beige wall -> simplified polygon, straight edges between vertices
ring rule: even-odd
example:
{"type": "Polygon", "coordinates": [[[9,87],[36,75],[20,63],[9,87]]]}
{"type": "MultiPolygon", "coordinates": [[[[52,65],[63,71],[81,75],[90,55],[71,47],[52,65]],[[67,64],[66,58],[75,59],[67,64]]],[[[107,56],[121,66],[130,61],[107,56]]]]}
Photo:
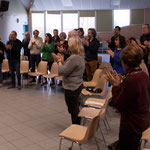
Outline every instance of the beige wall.
{"type": "Polygon", "coordinates": [[[80,17],[95,17],[95,11],[80,11],[80,17]]]}
{"type": "Polygon", "coordinates": [[[143,23],[150,24],[150,8],[146,8],[145,11],[145,22],[143,23]]]}
{"type": "Polygon", "coordinates": [[[144,22],[144,9],[132,9],[131,12],[131,24],[143,24],[144,22]]]}
{"type": "Polygon", "coordinates": [[[96,22],[97,31],[100,32],[108,31],[112,31],[112,10],[99,10],[96,12],[97,24],[96,22]]]}

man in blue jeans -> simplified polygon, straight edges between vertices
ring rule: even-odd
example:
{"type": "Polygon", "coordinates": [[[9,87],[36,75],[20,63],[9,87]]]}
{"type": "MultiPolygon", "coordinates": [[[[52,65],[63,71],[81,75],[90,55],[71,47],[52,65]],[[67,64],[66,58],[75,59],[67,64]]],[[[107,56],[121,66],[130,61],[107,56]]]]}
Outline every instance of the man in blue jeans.
{"type": "Polygon", "coordinates": [[[9,66],[12,82],[12,85],[8,87],[8,89],[15,88],[15,71],[16,71],[18,82],[18,90],[21,90],[21,82],[20,67],[20,53],[22,46],[22,45],[21,41],[17,39],[17,35],[16,31],[13,31],[10,33],[9,40],[6,45],[6,50],[9,66]]]}

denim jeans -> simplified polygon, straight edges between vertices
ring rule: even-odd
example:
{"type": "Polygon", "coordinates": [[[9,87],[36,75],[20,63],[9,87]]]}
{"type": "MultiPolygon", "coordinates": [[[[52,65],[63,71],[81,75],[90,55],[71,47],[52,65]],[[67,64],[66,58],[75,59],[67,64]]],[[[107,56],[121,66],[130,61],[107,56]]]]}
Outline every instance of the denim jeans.
{"type": "Polygon", "coordinates": [[[1,84],[3,80],[2,67],[2,63],[0,63],[0,82],[1,84]]]}
{"type": "Polygon", "coordinates": [[[18,81],[18,85],[21,85],[21,81],[20,68],[20,60],[19,59],[17,60],[8,60],[10,72],[12,81],[12,85],[15,86],[15,70],[16,72],[16,73],[18,81]]]}

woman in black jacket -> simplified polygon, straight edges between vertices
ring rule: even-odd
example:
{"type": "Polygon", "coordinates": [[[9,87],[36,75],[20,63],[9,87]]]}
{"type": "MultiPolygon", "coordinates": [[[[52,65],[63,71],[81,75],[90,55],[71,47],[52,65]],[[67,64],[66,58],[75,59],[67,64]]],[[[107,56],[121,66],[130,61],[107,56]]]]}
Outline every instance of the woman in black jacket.
{"type": "Polygon", "coordinates": [[[2,87],[3,78],[2,71],[2,63],[4,58],[4,54],[5,46],[0,40],[0,87],[2,87]]]}

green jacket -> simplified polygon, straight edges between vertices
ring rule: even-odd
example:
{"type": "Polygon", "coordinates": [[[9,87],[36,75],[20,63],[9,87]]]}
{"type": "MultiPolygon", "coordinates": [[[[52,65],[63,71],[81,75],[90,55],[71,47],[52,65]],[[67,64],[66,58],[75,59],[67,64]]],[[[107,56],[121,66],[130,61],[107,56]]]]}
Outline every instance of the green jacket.
{"type": "Polygon", "coordinates": [[[52,54],[54,51],[55,47],[53,43],[49,43],[51,44],[46,44],[45,48],[43,48],[43,44],[41,48],[42,56],[42,60],[52,60],[53,59],[52,54]]]}

